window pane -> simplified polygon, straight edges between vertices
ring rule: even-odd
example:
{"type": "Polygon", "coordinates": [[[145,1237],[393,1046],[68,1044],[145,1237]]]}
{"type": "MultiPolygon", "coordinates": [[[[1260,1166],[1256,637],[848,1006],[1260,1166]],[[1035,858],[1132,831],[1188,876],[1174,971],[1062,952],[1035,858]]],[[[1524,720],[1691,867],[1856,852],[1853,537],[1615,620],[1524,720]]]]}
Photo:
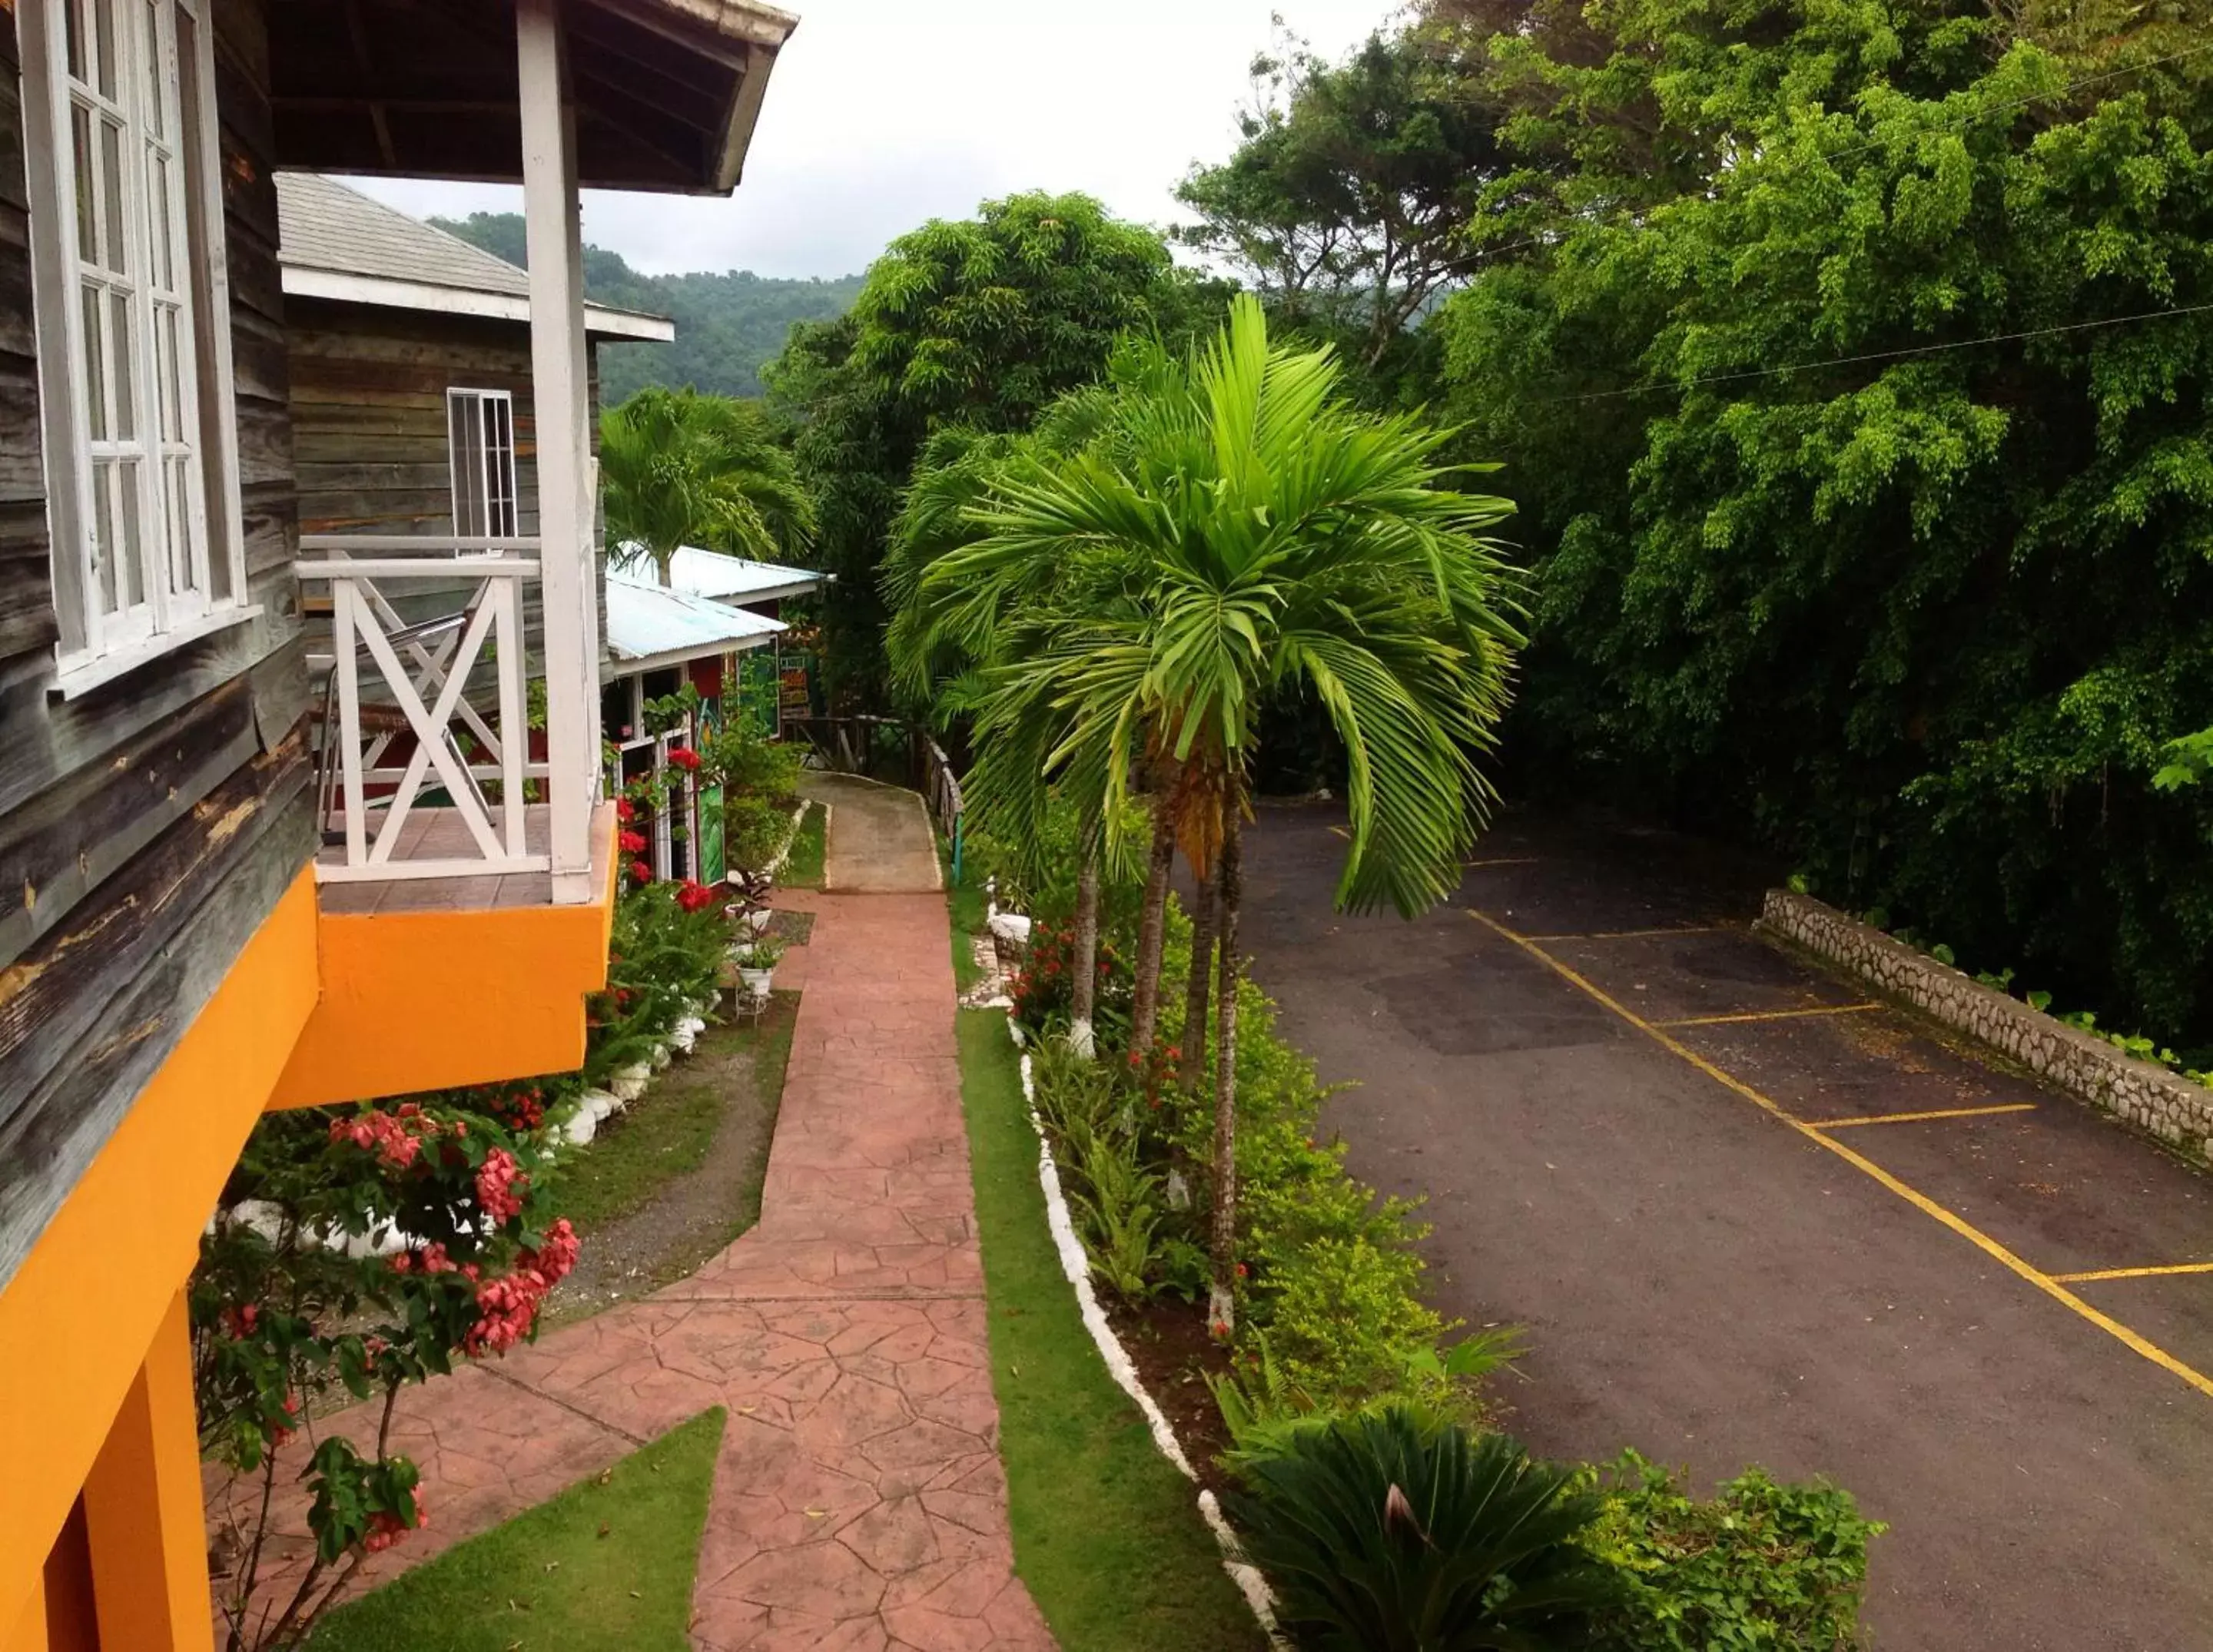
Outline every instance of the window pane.
{"type": "Polygon", "coordinates": [[[75,192],[79,258],[88,262],[98,263],[99,253],[94,198],[94,168],[92,154],[91,117],[84,106],[73,104],[71,110],[75,192]]]}
{"type": "Polygon", "coordinates": [[[140,470],[136,460],[119,460],[116,466],[117,487],[116,514],[119,529],[117,555],[119,584],[125,594],[125,607],[132,608],[145,601],[143,535],[142,525],[143,496],[140,470]]]}
{"type": "Polygon", "coordinates": [[[113,613],[120,606],[115,564],[113,553],[113,488],[115,461],[97,459],[92,464],[94,516],[90,552],[101,611],[113,613]]]}
{"type": "Polygon", "coordinates": [[[485,526],[486,506],[484,496],[485,453],[482,398],[471,393],[458,393],[449,396],[449,424],[454,533],[460,536],[476,536],[488,532],[485,526]]]}
{"type": "Polygon", "coordinates": [[[89,439],[97,442],[107,438],[107,384],[105,366],[103,289],[88,283],[81,292],[83,339],[83,375],[81,385],[86,404],[89,439]]]}
{"type": "Polygon", "coordinates": [[[190,516],[186,492],[189,456],[177,456],[163,462],[165,521],[171,590],[179,594],[197,593],[200,583],[189,533],[190,516]]]}
{"type": "Polygon", "coordinates": [[[82,14],[83,0],[68,0],[59,9],[63,15],[67,70],[69,76],[82,83],[89,83],[84,53],[84,21],[82,14]]]}
{"type": "Polygon", "coordinates": [[[179,312],[173,306],[157,306],[157,387],[162,421],[161,438],[168,443],[182,440],[182,421],[180,398],[178,337],[179,312]]]}
{"type": "Polygon", "coordinates": [[[116,68],[117,61],[117,46],[113,15],[113,0],[88,0],[93,14],[94,36],[96,44],[95,84],[102,96],[113,100],[118,94],[116,68]]]}
{"type": "Polygon", "coordinates": [[[166,65],[160,47],[158,14],[155,7],[140,0],[133,0],[142,24],[138,37],[146,99],[143,113],[149,137],[166,139],[170,132],[166,65]]]}
{"type": "Polygon", "coordinates": [[[116,438],[120,441],[134,441],[137,435],[136,353],[132,308],[129,296],[120,293],[109,294],[113,326],[108,338],[115,375],[113,419],[116,438]]]}
{"type": "Polygon", "coordinates": [[[105,119],[98,125],[104,210],[101,221],[101,261],[104,266],[119,273],[128,270],[123,181],[126,137],[122,127],[105,119]]]}
{"type": "Polygon", "coordinates": [[[147,193],[149,234],[147,249],[149,278],[155,289],[174,291],[178,284],[173,265],[170,226],[170,170],[168,160],[158,152],[148,153],[147,193]]]}

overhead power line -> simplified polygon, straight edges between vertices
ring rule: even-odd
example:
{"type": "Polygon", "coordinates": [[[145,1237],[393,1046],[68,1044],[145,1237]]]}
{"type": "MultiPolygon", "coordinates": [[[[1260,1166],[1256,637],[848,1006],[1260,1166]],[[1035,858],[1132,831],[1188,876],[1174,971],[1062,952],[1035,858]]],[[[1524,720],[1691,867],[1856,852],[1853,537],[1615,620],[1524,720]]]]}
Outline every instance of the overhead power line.
{"type": "Polygon", "coordinates": [[[1704,386],[1775,377],[1830,368],[1889,361],[1954,351],[1993,344],[2008,343],[2213,311],[2213,303],[2204,303],[1955,340],[1833,357],[1813,362],[1704,375],[1678,382],[1631,387],[1563,396],[1531,399],[1531,405],[1572,404],[1637,395],[1687,392],[1704,386]]]}

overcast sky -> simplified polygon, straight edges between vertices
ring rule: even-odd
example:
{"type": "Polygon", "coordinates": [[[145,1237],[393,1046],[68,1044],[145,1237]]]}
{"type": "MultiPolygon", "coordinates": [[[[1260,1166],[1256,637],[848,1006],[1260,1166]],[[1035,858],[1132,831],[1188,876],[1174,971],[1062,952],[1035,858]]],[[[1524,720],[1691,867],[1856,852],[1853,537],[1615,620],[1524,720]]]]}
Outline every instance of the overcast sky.
{"type": "MultiPolygon", "coordinates": [[[[1270,40],[1271,12],[1331,56],[1350,47],[1386,19],[1395,0],[783,0],[802,21],[775,68],[741,186],[732,198],[710,200],[595,191],[585,196],[585,236],[650,272],[746,268],[767,276],[834,276],[863,270],[891,238],[930,217],[968,216],[982,200],[1030,188],[1088,191],[1123,216],[1160,224],[1175,218],[1172,187],[1194,160],[1222,158],[1235,144],[1235,113],[1248,95],[1247,65],[1270,40]]],[[[519,189],[364,179],[360,186],[417,215],[519,210],[519,189]]]]}

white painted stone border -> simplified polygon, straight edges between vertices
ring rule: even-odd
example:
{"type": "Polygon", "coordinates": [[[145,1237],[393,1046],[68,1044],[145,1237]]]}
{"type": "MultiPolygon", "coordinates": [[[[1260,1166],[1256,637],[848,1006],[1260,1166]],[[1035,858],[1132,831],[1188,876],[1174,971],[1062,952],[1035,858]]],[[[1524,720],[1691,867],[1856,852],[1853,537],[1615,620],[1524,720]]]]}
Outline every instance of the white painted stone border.
{"type": "MultiPolygon", "coordinates": [[[[780,871],[790,855],[806,814],[810,808],[817,806],[814,800],[802,799],[791,815],[790,827],[783,844],[765,869],[765,875],[772,878],[780,871]]],[[[825,841],[826,845],[830,804],[824,802],[819,805],[823,808],[825,816],[825,841]]]]}
{"type": "MultiPolygon", "coordinates": [[[[1090,1278],[1089,1265],[1062,1192],[1056,1163],[1042,1120],[1036,1111],[1032,1058],[1020,1027],[1010,1013],[1006,1024],[1020,1055],[1021,1080],[1027,1113],[1039,1146],[1039,1176],[1046,1203],[1049,1227],[1064,1272],[1076,1292],[1082,1318],[1110,1375],[1141,1411],[1158,1449],[1186,1478],[1196,1483],[1198,1477],[1173,1428],[1140,1380],[1135,1366],[1103,1312],[1090,1278]]],[[[1200,1514],[1216,1539],[1225,1570],[1274,1646],[1287,1652],[1290,1643],[1281,1633],[1274,1616],[1272,1596],[1264,1578],[1247,1559],[1211,1490],[1201,1487],[1197,1500],[1200,1514]]]]}
{"type": "Polygon", "coordinates": [[[2071,1094],[2200,1158],[2213,1159],[2213,1091],[2161,1065],[2130,1056],[2101,1037],[2078,1030],[1811,897],[1777,888],[1766,894],[1759,926],[1838,965],[1911,1004],[1940,1022],[1980,1041],[2071,1094]]]}

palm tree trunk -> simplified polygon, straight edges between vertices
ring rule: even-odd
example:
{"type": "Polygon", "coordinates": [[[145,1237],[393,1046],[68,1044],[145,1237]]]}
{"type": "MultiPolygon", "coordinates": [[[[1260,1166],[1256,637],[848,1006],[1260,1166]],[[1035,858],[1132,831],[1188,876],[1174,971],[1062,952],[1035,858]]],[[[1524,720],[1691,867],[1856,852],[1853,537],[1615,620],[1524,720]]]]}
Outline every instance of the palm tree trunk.
{"type": "Polygon", "coordinates": [[[1137,941],[1131,1050],[1142,1059],[1148,1056],[1155,1041],[1159,1006],[1162,956],[1166,931],[1166,909],[1175,847],[1175,823],[1167,796],[1163,792],[1155,794],[1154,829],[1148,877],[1137,941]]]}
{"type": "Polygon", "coordinates": [[[1100,875],[1099,853],[1095,835],[1086,831],[1078,885],[1074,954],[1070,966],[1073,974],[1070,1043],[1076,1054],[1088,1061],[1095,1052],[1094,1020],[1099,920],[1100,875]]]}
{"type": "Polygon", "coordinates": [[[1241,796],[1234,778],[1224,798],[1218,913],[1218,971],[1211,1225],[1211,1247],[1214,1276],[1210,1293],[1210,1323],[1217,1337],[1226,1339],[1234,1328],[1236,1255],[1235,1077],[1238,977],[1237,926],[1241,895],[1241,796]]]}
{"type": "Polygon", "coordinates": [[[657,582],[663,588],[673,588],[673,563],[677,546],[655,545],[650,549],[656,571],[657,582]]]}
{"type": "Polygon", "coordinates": [[[1180,1039],[1177,1078],[1180,1088],[1194,1091],[1204,1071],[1216,908],[1216,884],[1214,876],[1198,876],[1192,921],[1192,952],[1186,992],[1185,1017],[1180,1039]]]}

